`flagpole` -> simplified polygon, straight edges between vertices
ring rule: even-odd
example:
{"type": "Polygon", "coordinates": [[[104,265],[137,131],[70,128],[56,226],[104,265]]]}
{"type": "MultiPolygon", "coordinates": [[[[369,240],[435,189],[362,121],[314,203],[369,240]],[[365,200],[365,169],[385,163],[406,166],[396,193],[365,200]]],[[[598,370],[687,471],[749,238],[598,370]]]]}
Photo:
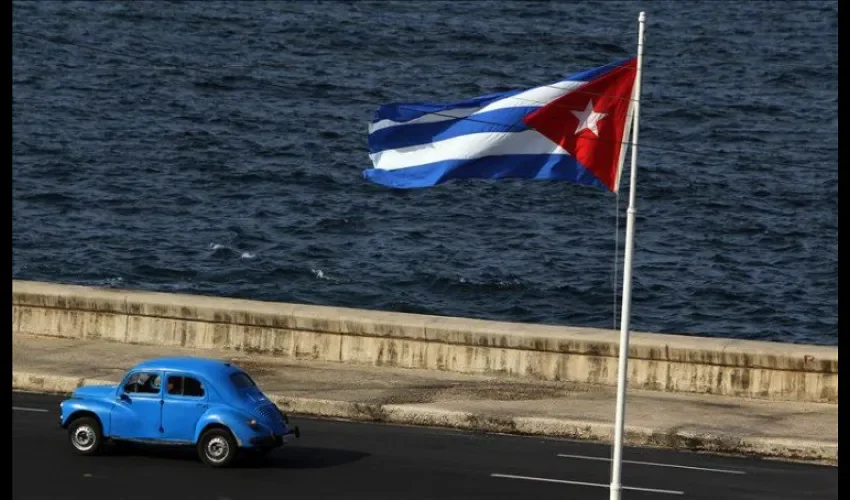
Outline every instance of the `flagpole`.
{"type": "Polygon", "coordinates": [[[639,24],[636,69],[632,105],[634,106],[631,157],[630,185],[625,244],[622,305],[619,352],[615,426],[611,481],[610,486],[610,500],[619,500],[621,495],[621,470],[625,412],[629,343],[629,327],[631,300],[635,213],[635,194],[637,166],[637,152],[641,81],[644,40],[645,12],[639,13],[639,24]]]}

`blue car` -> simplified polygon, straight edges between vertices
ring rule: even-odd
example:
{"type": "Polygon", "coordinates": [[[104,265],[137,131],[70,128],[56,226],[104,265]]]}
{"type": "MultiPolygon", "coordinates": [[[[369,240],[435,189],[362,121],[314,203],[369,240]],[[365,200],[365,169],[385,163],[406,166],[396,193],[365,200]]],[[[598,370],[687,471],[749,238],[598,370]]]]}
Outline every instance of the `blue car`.
{"type": "Polygon", "coordinates": [[[60,426],[67,431],[72,448],[81,455],[93,455],[100,452],[107,441],[195,446],[202,462],[213,467],[223,467],[231,464],[241,450],[264,454],[299,437],[299,428],[290,425],[288,417],[271,401],[267,398],[245,371],[226,361],[191,357],[169,357],[149,360],[132,367],[117,386],[82,386],[60,404],[60,426]]]}

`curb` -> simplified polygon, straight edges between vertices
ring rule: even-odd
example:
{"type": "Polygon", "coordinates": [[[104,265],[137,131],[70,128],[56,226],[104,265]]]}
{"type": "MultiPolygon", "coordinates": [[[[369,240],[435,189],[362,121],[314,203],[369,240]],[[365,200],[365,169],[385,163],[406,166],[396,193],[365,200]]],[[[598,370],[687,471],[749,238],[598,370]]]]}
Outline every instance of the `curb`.
{"type": "MultiPolygon", "coordinates": [[[[387,405],[292,397],[268,392],[268,397],[286,412],[300,415],[347,420],[449,428],[487,433],[557,437],[581,440],[611,442],[614,426],[608,424],[536,417],[507,417],[422,407],[418,405],[387,405]]],[[[631,446],[645,446],[789,460],[809,461],[838,465],[838,443],[776,438],[750,438],[727,434],[704,434],[681,431],[626,426],[624,444],[631,446]]],[[[67,395],[81,385],[115,384],[114,381],[37,373],[12,371],[12,390],[67,395]]]]}

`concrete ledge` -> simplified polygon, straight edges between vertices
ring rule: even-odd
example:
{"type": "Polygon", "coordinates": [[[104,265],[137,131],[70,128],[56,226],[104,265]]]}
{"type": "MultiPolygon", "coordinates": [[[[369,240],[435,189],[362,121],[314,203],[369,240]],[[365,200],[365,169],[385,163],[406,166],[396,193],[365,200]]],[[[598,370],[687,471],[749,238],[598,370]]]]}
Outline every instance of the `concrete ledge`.
{"type": "MultiPolygon", "coordinates": [[[[271,393],[269,397],[285,411],[292,414],[349,420],[451,428],[481,432],[523,435],[537,435],[610,442],[612,438],[612,425],[595,422],[570,421],[552,418],[492,416],[484,413],[472,413],[419,407],[415,405],[389,405],[357,403],[319,399],[287,397],[271,393]]],[[[752,455],[770,458],[812,461],[838,465],[838,443],[770,438],[751,438],[722,434],[699,434],[626,426],[625,445],[649,446],[740,455],[752,455]]],[[[58,394],[68,394],[81,385],[98,385],[115,383],[105,380],[89,379],[38,373],[12,371],[12,390],[58,394]]]]}
{"type": "MultiPolygon", "coordinates": [[[[515,323],[340,308],[98,288],[13,280],[13,332],[20,333],[142,344],[256,352],[293,359],[307,359],[410,368],[446,370],[467,373],[501,373],[506,375],[614,386],[617,380],[618,331],[515,323]]],[[[703,393],[767,399],[838,403],[838,347],[800,345],[634,332],[630,344],[629,386],[641,389],[703,393]]]]}

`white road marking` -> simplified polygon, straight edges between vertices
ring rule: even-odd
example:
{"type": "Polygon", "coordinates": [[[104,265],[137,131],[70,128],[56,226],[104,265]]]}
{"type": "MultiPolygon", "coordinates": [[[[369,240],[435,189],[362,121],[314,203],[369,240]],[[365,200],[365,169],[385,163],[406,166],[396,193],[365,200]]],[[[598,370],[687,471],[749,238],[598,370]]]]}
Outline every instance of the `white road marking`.
{"type": "MultiPolygon", "coordinates": [[[[574,485],[585,486],[610,488],[610,484],[595,483],[544,478],[506,474],[491,473],[491,477],[528,480],[535,481],[574,485]]],[[[623,490],[641,491],[646,492],[679,495],[684,495],[683,491],[670,490],[646,488],[622,486],[623,490]]]]}
{"type": "MultiPolygon", "coordinates": [[[[689,466],[651,462],[626,460],[622,460],[622,463],[628,463],[642,465],[676,468],[694,470],[733,474],[746,474],[745,471],[738,470],[720,469],[689,466]]],[[[558,454],[558,457],[578,459],[604,461],[611,461],[611,459],[606,457],[595,457],[578,455],[558,454]]]]}
{"type": "Polygon", "coordinates": [[[41,408],[36,408],[22,407],[12,406],[12,410],[17,411],[23,411],[36,412],[45,413],[49,411],[49,410],[41,408]]]}

